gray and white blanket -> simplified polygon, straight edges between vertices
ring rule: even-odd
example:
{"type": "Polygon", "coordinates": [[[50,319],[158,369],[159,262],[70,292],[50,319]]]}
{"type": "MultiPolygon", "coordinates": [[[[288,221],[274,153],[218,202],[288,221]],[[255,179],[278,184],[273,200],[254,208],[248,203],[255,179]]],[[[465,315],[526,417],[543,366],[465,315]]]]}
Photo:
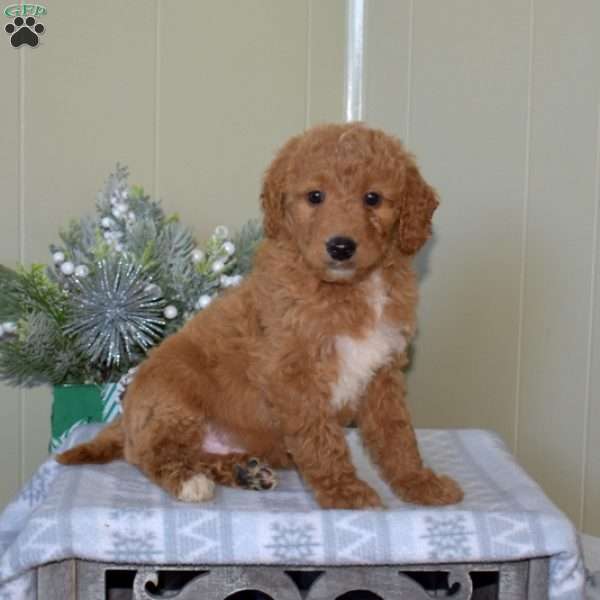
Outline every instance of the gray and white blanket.
{"type": "MultiPolygon", "coordinates": [[[[483,430],[421,430],[417,433],[426,464],[457,479],[466,493],[462,504],[441,508],[427,508],[402,503],[379,478],[362,451],[356,431],[348,431],[348,439],[359,474],[379,491],[388,509],[381,511],[320,510],[295,471],[281,471],[279,488],[269,492],[252,492],[219,487],[215,500],[199,505],[177,502],[145,478],[138,470],[122,461],[100,466],[64,467],[49,458],[0,516],[0,599],[36,599],[33,570],[44,563],[74,557],[98,561],[155,564],[295,564],[310,565],[395,564],[501,561],[550,556],[550,598],[560,600],[583,598],[584,570],[575,530],[569,520],[548,500],[540,488],[517,464],[499,437],[483,430]]],[[[77,428],[63,446],[68,447],[90,438],[99,428],[90,425],[77,428]]]]}

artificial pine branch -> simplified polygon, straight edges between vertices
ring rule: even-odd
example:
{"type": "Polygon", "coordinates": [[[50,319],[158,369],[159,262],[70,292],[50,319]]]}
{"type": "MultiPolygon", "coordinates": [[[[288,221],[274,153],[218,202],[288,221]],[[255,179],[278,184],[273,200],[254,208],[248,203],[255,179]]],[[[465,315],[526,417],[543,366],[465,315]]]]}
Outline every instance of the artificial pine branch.
{"type": "Polygon", "coordinates": [[[150,347],[177,330],[198,311],[208,305],[224,288],[236,285],[251,268],[252,258],[262,234],[258,222],[250,222],[230,241],[227,228],[221,225],[200,249],[190,230],[181,223],[176,215],[165,216],[159,202],[152,200],[141,187],[128,185],[128,168],[117,164],[115,172],[109,176],[96,201],[97,215],[72,221],[59,233],[60,243],[51,245],[52,266],[33,265],[30,269],[9,269],[0,265],[0,379],[14,385],[77,383],[100,383],[116,380],[142,360],[150,347]]]}

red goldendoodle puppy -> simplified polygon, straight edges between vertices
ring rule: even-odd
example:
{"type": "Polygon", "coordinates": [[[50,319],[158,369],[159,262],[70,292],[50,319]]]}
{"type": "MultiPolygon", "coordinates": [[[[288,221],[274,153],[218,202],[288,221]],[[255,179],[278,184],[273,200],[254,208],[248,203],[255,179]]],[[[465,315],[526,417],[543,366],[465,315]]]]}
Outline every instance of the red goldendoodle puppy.
{"type": "Polygon", "coordinates": [[[265,174],[262,196],[265,239],[256,256],[252,274],[157,347],[140,367],[124,398],[124,414],[92,440],[57,457],[62,464],[105,462],[122,457],[140,468],[150,479],[181,500],[198,502],[212,498],[215,483],[257,489],[271,488],[276,481],[270,468],[297,467],[322,507],[355,509],[382,506],[377,493],[356,475],[344,437],[344,424],[357,423],[366,450],[392,489],[406,501],[425,504],[446,504],[460,501],[463,493],[451,478],[434,474],[422,464],[406,404],[402,368],[406,363],[406,348],[415,330],[417,282],[410,260],[430,236],[432,215],[438,203],[433,189],[423,180],[414,161],[397,139],[360,124],[319,126],[287,141],[265,174]]]}

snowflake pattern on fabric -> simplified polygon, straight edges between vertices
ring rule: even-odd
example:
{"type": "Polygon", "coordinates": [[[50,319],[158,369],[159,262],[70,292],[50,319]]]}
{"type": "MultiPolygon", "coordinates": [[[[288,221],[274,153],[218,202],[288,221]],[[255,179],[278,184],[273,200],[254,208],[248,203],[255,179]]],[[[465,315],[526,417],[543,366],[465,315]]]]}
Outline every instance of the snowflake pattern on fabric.
{"type": "MultiPolygon", "coordinates": [[[[277,491],[256,494],[234,489],[220,489],[216,500],[201,507],[177,502],[122,460],[105,465],[76,468],[61,467],[51,459],[40,468],[45,471],[0,515],[0,542],[5,548],[0,554],[0,597],[22,598],[20,591],[12,594],[15,585],[22,585],[38,565],[75,556],[106,562],[155,564],[268,564],[293,565],[406,564],[409,560],[434,563],[519,560],[533,556],[550,556],[551,600],[573,600],[583,588],[584,574],[572,524],[556,509],[490,433],[474,430],[455,432],[418,432],[425,462],[440,471],[455,477],[472,496],[456,507],[438,508],[410,507],[388,494],[386,511],[321,511],[295,471],[287,472],[277,491]],[[46,498],[30,506],[44,492],[46,498]],[[487,487],[485,494],[477,490],[487,487]]],[[[360,476],[377,487],[376,472],[365,456],[360,460],[362,448],[356,432],[348,432],[348,442],[356,457],[360,476]]],[[[88,425],[78,428],[64,444],[67,448],[94,435],[101,427],[88,425]]]]}
{"type": "Polygon", "coordinates": [[[30,508],[38,504],[47,496],[48,486],[53,477],[53,473],[56,467],[46,464],[40,468],[20,493],[19,498],[29,504],[30,508]]]}
{"type": "Polygon", "coordinates": [[[136,479],[125,480],[121,481],[118,489],[115,489],[112,498],[112,509],[110,513],[111,518],[115,520],[123,519],[127,522],[132,520],[147,521],[156,515],[157,511],[150,503],[155,495],[155,489],[146,480],[136,479]],[[139,502],[139,498],[144,498],[148,501],[142,504],[139,502]]]}
{"type": "Polygon", "coordinates": [[[467,530],[464,515],[459,514],[439,517],[426,516],[425,521],[427,524],[427,534],[420,536],[426,540],[430,549],[429,558],[433,560],[442,561],[456,559],[466,556],[472,555],[469,538],[474,535],[474,532],[467,530]]]}
{"type": "Polygon", "coordinates": [[[115,557],[119,560],[127,561],[133,557],[140,562],[151,560],[162,555],[159,545],[158,536],[155,529],[158,511],[152,507],[152,501],[156,495],[156,488],[140,475],[136,474],[136,478],[128,479],[124,478],[119,482],[119,486],[114,488],[111,498],[110,522],[115,526],[115,530],[110,537],[115,557]],[[146,498],[146,502],[140,502],[141,498],[146,498]]]}
{"type": "Polygon", "coordinates": [[[302,524],[294,522],[285,523],[275,522],[271,526],[272,533],[271,536],[272,543],[266,545],[278,559],[294,561],[310,559],[315,553],[315,548],[321,544],[313,539],[314,527],[312,524],[302,524]]]}
{"type": "Polygon", "coordinates": [[[161,555],[161,551],[156,548],[157,537],[155,533],[147,531],[140,535],[140,533],[134,529],[128,529],[123,531],[115,531],[111,536],[113,543],[113,553],[115,562],[140,562],[151,561],[161,555]]]}

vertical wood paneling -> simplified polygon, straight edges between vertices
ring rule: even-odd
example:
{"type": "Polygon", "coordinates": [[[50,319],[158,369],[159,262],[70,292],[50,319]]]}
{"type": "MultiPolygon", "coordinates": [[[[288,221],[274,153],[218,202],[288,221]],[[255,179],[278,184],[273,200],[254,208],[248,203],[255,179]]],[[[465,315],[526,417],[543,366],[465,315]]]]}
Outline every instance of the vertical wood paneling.
{"type": "Polygon", "coordinates": [[[600,38],[597,26],[600,21],[600,4],[593,0],[579,1],[576,9],[558,0],[535,2],[530,172],[525,283],[518,454],[523,463],[566,512],[579,524],[582,486],[582,458],[585,430],[590,314],[595,199],[598,92],[600,80],[597,58],[600,54],[600,38]]]}
{"type": "Polygon", "coordinates": [[[584,494],[582,505],[582,529],[592,535],[600,537],[600,101],[598,101],[598,112],[596,150],[596,178],[594,194],[596,205],[594,252],[595,262],[593,308],[591,327],[591,354],[589,362],[590,372],[586,421],[587,429],[586,433],[584,487],[584,494]]]}
{"type": "Polygon", "coordinates": [[[160,142],[159,184],[166,208],[180,214],[183,220],[193,226],[200,238],[204,238],[221,222],[235,228],[257,214],[261,177],[276,148],[289,136],[304,129],[306,106],[307,40],[307,8],[305,2],[270,0],[258,3],[247,3],[229,0],[208,4],[187,0],[179,3],[177,10],[167,10],[168,3],[161,4],[161,62],[159,134],[160,142]]]}
{"type": "MultiPolygon", "coordinates": [[[[3,117],[2,131],[0,147],[0,180],[2,184],[0,207],[0,258],[12,267],[17,263],[19,256],[19,174],[18,167],[20,136],[19,106],[20,100],[20,52],[7,44],[2,44],[0,51],[0,73],[2,73],[3,89],[0,95],[0,113],[3,117]]],[[[19,391],[0,385],[0,508],[8,501],[21,482],[20,463],[20,439],[21,423],[19,391]]]]}
{"type": "Polygon", "coordinates": [[[308,0],[308,46],[307,50],[308,58],[306,115],[306,126],[327,122],[343,120],[345,61],[345,17],[346,0],[331,0],[327,2],[316,0],[308,0]]]}
{"type": "Polygon", "coordinates": [[[365,65],[364,75],[365,81],[365,120],[372,126],[382,128],[398,136],[407,144],[410,88],[411,84],[411,56],[413,43],[412,32],[413,0],[400,0],[393,2],[387,1],[367,3],[365,65]]]}
{"type": "MultiPolygon", "coordinates": [[[[501,5],[470,0],[442,4],[433,0],[420,0],[414,4],[410,77],[410,148],[416,155],[423,174],[439,191],[442,203],[435,216],[434,239],[416,261],[421,274],[420,333],[416,342],[413,368],[409,375],[409,391],[415,419],[420,426],[453,427],[485,427],[498,431],[509,443],[513,442],[520,259],[521,255],[521,225],[524,196],[528,71],[528,5],[520,0],[512,0],[501,5]]],[[[389,72],[381,65],[382,76],[389,72]]]]}
{"type": "Polygon", "coordinates": [[[55,239],[56,233],[69,219],[94,211],[96,194],[117,160],[130,166],[133,181],[151,187],[153,179],[155,42],[155,16],[154,2],[134,0],[125,3],[114,0],[97,3],[77,3],[62,0],[53,2],[46,17],[47,29],[43,45],[27,54],[25,119],[26,243],[28,261],[47,261],[47,245],[55,239]]]}
{"type": "MultiPolygon", "coordinates": [[[[133,180],[151,186],[153,181],[154,67],[155,14],[154,3],[140,0],[123,3],[116,0],[99,3],[77,3],[61,0],[52,2],[45,17],[46,33],[40,46],[34,49],[24,48],[27,55],[25,78],[25,262],[48,262],[48,244],[56,240],[58,230],[71,219],[94,212],[96,194],[117,160],[130,166],[133,180]]],[[[26,476],[34,470],[46,455],[49,435],[50,389],[41,388],[26,392],[24,399],[25,444],[22,450],[26,476]]]]}

